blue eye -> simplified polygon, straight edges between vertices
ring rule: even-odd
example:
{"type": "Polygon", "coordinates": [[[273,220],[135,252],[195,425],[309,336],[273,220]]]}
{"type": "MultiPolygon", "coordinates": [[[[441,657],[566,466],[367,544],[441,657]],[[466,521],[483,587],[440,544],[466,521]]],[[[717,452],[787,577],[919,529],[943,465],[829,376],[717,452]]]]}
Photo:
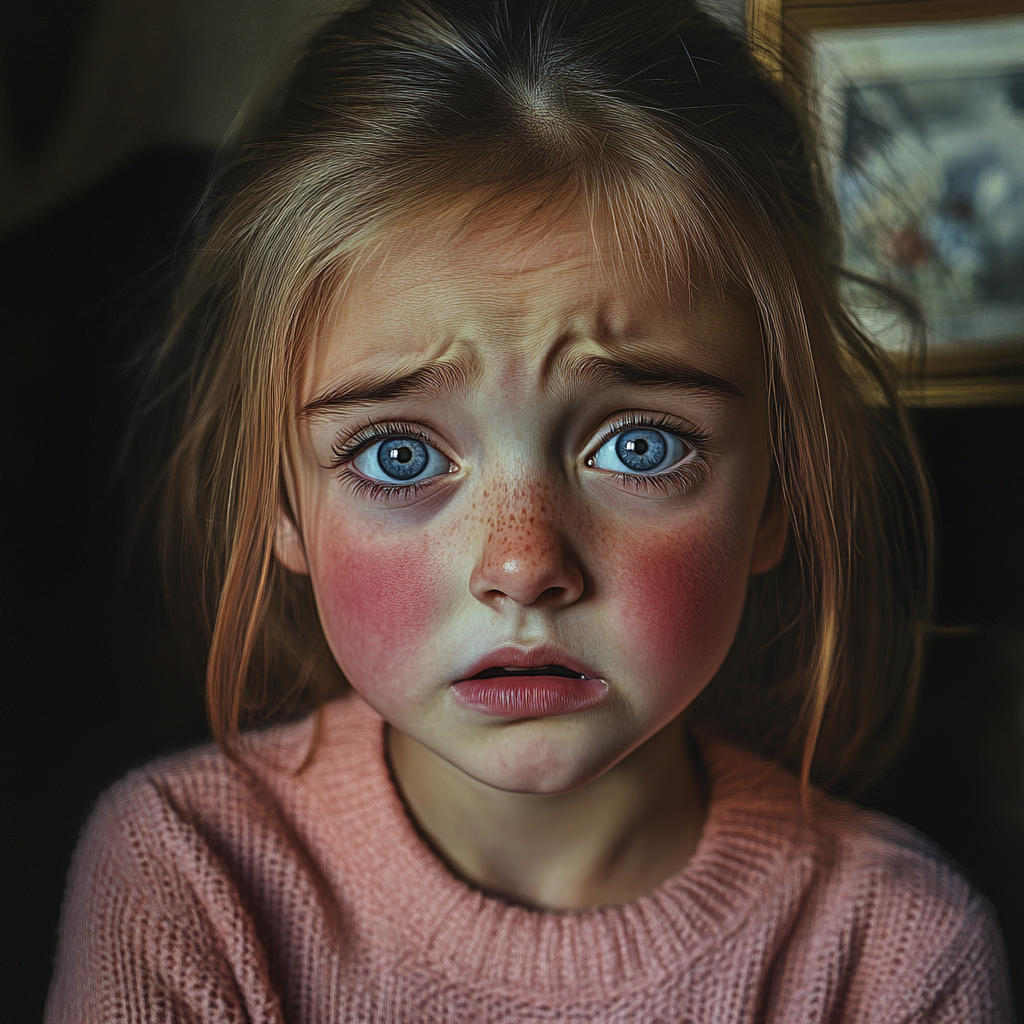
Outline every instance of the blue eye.
{"type": "Polygon", "coordinates": [[[665,471],[672,468],[685,458],[692,449],[681,438],[665,431],[649,427],[635,427],[618,432],[607,440],[587,462],[588,466],[622,473],[655,475],[655,471],[665,471]]]}
{"type": "Polygon", "coordinates": [[[408,437],[396,436],[371,444],[352,460],[352,465],[364,476],[372,480],[392,484],[410,484],[449,472],[452,466],[447,457],[422,441],[408,437]]]}

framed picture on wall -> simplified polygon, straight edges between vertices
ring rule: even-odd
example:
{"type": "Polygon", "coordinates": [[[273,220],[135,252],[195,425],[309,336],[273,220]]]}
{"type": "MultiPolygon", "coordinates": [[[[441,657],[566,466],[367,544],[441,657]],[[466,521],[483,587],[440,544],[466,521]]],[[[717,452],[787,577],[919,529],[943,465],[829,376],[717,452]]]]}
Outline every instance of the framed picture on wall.
{"type": "Polygon", "coordinates": [[[1024,401],[1024,2],[879,1],[748,0],[748,24],[770,68],[780,60],[796,65],[811,91],[842,224],[844,265],[860,280],[847,283],[847,302],[864,324],[905,369],[905,392],[909,400],[932,405],[1024,401]],[[898,296],[910,297],[923,314],[926,346],[921,354],[912,321],[899,307],[898,296]]]}

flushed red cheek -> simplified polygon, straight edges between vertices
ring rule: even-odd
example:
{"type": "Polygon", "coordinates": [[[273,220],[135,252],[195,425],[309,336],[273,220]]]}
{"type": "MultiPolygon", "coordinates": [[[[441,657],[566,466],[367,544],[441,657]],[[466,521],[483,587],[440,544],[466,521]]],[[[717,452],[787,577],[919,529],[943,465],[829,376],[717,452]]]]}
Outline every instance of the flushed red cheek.
{"type": "Polygon", "coordinates": [[[733,637],[745,595],[746,577],[735,543],[702,529],[688,535],[649,536],[616,550],[610,580],[614,580],[616,617],[621,639],[634,654],[634,664],[643,668],[649,684],[701,686],[708,681],[725,656],[733,637]]]}
{"type": "Polygon", "coordinates": [[[314,573],[318,607],[326,636],[343,670],[357,686],[363,679],[386,688],[389,681],[402,679],[426,654],[445,600],[443,567],[446,560],[444,546],[419,536],[414,539],[395,536],[383,541],[335,532],[317,552],[314,573]]]}

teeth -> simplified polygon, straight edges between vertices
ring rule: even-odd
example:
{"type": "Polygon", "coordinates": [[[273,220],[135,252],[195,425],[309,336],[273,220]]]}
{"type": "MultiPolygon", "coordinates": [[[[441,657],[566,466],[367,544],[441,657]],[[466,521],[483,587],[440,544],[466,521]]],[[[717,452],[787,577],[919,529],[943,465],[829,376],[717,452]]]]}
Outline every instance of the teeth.
{"type": "MultiPolygon", "coordinates": [[[[508,673],[521,673],[525,670],[516,666],[503,666],[502,670],[508,673]]],[[[527,671],[542,671],[550,668],[550,665],[545,665],[541,666],[533,666],[527,671]]]]}

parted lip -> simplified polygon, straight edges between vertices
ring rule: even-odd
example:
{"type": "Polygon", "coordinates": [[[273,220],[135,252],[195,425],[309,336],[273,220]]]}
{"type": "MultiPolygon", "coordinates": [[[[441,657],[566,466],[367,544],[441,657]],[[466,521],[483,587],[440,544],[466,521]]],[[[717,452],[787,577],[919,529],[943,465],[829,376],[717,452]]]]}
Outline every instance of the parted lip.
{"type": "Polygon", "coordinates": [[[490,652],[473,663],[455,682],[462,682],[475,677],[486,670],[513,667],[519,669],[538,669],[547,666],[557,666],[591,679],[603,678],[597,670],[562,650],[549,645],[531,646],[508,645],[490,652]]]}

